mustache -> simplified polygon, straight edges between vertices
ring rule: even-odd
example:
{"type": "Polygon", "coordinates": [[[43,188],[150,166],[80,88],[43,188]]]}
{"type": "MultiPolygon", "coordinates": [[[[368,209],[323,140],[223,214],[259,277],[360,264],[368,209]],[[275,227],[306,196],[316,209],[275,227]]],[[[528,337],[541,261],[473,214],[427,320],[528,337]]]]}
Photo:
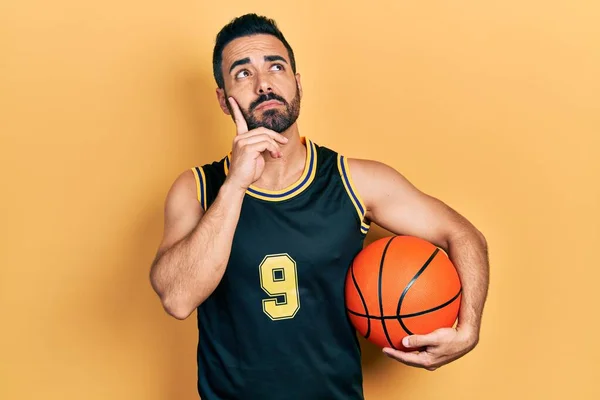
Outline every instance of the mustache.
{"type": "Polygon", "coordinates": [[[255,101],[250,104],[249,110],[250,112],[252,111],[262,103],[271,100],[275,100],[279,101],[285,105],[288,106],[288,104],[284,98],[274,93],[270,93],[268,94],[264,94],[259,96],[255,101]]]}

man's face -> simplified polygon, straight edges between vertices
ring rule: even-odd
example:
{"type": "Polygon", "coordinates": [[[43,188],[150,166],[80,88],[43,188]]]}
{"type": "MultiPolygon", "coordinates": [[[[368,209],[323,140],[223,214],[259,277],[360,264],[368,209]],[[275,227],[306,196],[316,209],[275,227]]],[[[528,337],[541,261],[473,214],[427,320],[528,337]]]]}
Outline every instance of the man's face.
{"type": "Polygon", "coordinates": [[[239,38],[229,43],[223,50],[222,70],[224,79],[224,89],[217,89],[217,93],[221,107],[226,114],[233,114],[227,98],[231,96],[235,99],[239,106],[250,130],[261,126],[280,133],[288,129],[298,119],[300,108],[300,101],[302,93],[299,74],[294,75],[290,62],[287,50],[281,41],[274,36],[262,34],[239,38]]]}

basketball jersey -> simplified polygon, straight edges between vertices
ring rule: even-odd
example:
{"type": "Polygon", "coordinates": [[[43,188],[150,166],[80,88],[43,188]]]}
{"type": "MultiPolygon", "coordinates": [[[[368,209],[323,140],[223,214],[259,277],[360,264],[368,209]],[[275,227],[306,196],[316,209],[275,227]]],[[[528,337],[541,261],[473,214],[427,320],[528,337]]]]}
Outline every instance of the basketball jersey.
{"type": "MultiPolygon", "coordinates": [[[[365,221],[365,206],[355,190],[349,173],[347,159],[333,151],[302,137],[306,150],[305,168],[302,175],[294,184],[283,190],[269,191],[250,186],[246,191],[232,244],[231,253],[224,275],[215,290],[197,309],[199,336],[197,357],[198,367],[198,391],[203,400],[231,399],[258,400],[305,400],[309,399],[346,400],[363,399],[360,348],[355,331],[346,314],[344,296],[345,277],[352,260],[362,249],[369,226],[365,221]]],[[[193,168],[200,206],[206,210],[215,199],[229,171],[231,153],[219,161],[193,168]]]]}

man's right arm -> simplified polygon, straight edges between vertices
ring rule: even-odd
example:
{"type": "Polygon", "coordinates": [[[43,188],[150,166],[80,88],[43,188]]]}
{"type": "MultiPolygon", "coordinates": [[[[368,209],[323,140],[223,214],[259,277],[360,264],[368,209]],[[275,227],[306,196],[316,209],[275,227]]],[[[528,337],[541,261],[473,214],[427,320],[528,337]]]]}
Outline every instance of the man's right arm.
{"type": "Polygon", "coordinates": [[[178,319],[185,319],[215,290],[224,273],[229,259],[233,238],[240,214],[244,193],[243,189],[226,181],[221,187],[215,200],[207,211],[203,211],[196,196],[196,185],[192,170],[188,170],[179,176],[170,189],[165,204],[164,235],[151,268],[150,277],[152,287],[159,296],[164,308],[169,314],[178,319]]]}
{"type": "Polygon", "coordinates": [[[221,280],[229,260],[234,235],[240,215],[246,189],[262,175],[265,165],[263,153],[269,154],[274,158],[282,158],[281,147],[289,140],[276,132],[260,127],[250,130],[235,99],[229,98],[235,119],[237,133],[233,141],[231,162],[228,175],[220,189],[215,200],[204,214],[197,199],[195,179],[191,170],[184,172],[174,183],[167,196],[165,207],[165,222],[164,235],[151,269],[150,276],[152,287],[160,297],[163,306],[168,313],[178,319],[185,319],[213,292],[221,280]]]}

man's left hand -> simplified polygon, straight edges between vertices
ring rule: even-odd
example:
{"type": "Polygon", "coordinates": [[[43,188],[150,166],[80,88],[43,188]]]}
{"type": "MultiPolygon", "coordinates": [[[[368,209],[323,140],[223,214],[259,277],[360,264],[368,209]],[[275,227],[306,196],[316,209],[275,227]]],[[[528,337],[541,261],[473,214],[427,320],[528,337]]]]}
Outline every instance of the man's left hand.
{"type": "Polygon", "coordinates": [[[410,352],[397,350],[387,347],[383,349],[384,353],[391,358],[410,366],[422,368],[432,371],[465,355],[475,347],[478,341],[478,336],[470,329],[458,327],[459,328],[442,328],[426,335],[413,335],[405,337],[402,343],[410,352]],[[412,351],[419,351],[418,353],[412,351]]]}

